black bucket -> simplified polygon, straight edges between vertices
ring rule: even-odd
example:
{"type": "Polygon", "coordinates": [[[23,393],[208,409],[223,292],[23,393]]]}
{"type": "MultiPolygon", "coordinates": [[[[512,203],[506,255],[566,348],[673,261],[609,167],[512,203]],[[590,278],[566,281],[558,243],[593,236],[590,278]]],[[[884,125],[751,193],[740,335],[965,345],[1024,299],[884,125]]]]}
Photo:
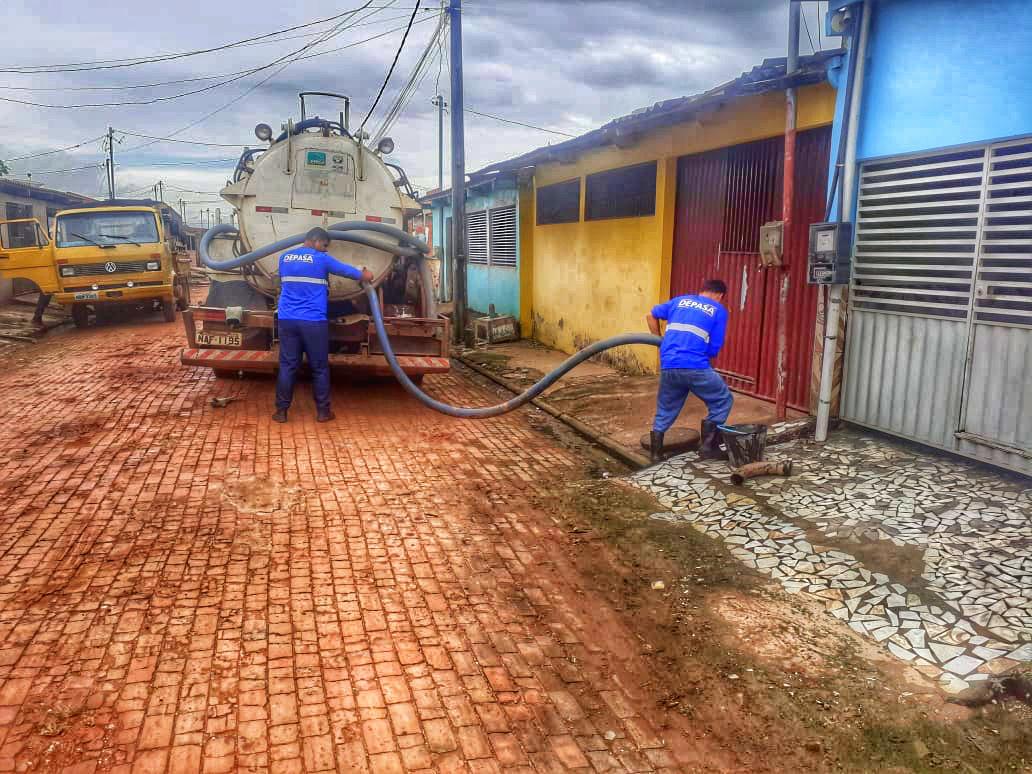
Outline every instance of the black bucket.
{"type": "Polygon", "coordinates": [[[767,426],[762,424],[743,424],[741,425],[725,426],[721,428],[723,438],[728,454],[731,467],[735,468],[750,463],[764,460],[767,426]]]}

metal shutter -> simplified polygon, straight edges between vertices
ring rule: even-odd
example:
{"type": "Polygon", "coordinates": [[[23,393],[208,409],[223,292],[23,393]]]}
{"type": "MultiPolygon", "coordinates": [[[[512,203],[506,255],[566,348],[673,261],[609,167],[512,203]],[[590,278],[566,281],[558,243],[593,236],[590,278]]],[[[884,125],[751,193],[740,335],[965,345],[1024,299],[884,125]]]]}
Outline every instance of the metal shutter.
{"type": "Polygon", "coordinates": [[[967,319],[977,245],[987,149],[977,149],[865,164],[861,173],[852,295],[852,306],[858,309],[959,320],[967,319]]]}
{"type": "Polygon", "coordinates": [[[488,237],[487,212],[482,210],[468,213],[466,217],[467,247],[467,263],[488,264],[488,237]]]}
{"type": "Polygon", "coordinates": [[[1032,328],[1032,141],[992,147],[981,239],[974,311],[976,322],[1032,328]]]}
{"type": "Polygon", "coordinates": [[[517,266],[517,225],[516,206],[511,206],[489,210],[490,251],[490,261],[492,265],[503,266],[517,266]]]}

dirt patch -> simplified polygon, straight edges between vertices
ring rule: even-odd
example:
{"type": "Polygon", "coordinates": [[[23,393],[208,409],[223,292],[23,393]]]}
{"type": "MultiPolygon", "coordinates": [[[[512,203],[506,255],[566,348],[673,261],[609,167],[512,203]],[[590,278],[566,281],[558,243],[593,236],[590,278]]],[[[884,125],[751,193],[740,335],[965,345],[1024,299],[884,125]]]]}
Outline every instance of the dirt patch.
{"type": "MultiPolygon", "coordinates": [[[[649,495],[614,479],[571,482],[550,505],[571,535],[580,572],[628,619],[628,626],[640,636],[654,681],[648,686],[661,706],[674,711],[675,723],[687,739],[707,739],[728,754],[726,762],[709,762],[709,770],[765,772],[803,771],[994,772],[1032,772],[1032,710],[1017,702],[998,703],[976,712],[950,705],[932,682],[841,626],[808,597],[790,595],[730,557],[723,544],[687,526],[649,519],[648,514],[663,510],[649,495]]],[[[903,555],[894,573],[914,559],[903,555]]]]}
{"type": "Polygon", "coordinates": [[[299,487],[289,487],[280,482],[252,477],[248,477],[222,484],[222,499],[242,514],[268,514],[290,510],[302,501],[302,493],[299,487]]]}

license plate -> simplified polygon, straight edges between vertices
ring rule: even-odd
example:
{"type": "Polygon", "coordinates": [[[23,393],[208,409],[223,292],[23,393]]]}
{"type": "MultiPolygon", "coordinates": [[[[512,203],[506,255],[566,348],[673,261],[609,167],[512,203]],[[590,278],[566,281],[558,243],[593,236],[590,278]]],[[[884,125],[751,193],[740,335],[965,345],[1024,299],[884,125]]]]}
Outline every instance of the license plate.
{"type": "Polygon", "coordinates": [[[95,300],[99,299],[99,293],[94,291],[89,291],[85,292],[79,292],[75,293],[73,297],[75,301],[91,300],[95,300]]]}
{"type": "Polygon", "coordinates": [[[197,344],[203,345],[241,347],[243,338],[241,333],[212,333],[201,331],[196,334],[197,344]]]}

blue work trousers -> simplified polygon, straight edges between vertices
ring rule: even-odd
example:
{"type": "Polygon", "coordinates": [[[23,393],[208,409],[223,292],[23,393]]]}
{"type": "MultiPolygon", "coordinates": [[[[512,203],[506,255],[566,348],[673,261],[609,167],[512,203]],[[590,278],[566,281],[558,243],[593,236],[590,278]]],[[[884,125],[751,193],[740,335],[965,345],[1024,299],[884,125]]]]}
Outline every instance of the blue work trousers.
{"type": "Polygon", "coordinates": [[[683,407],[688,395],[693,393],[704,402],[709,410],[707,420],[722,425],[729,416],[733,402],[733,395],[719,374],[714,369],[662,369],[659,389],[657,397],[657,407],[653,430],[665,433],[674,423],[683,407]]]}
{"type": "Polygon", "coordinates": [[[297,372],[300,367],[303,354],[307,355],[313,381],[313,392],[317,410],[322,414],[330,411],[330,378],[328,357],[329,341],[328,325],[326,321],[280,320],[278,322],[280,344],[279,357],[279,369],[276,388],[276,409],[287,410],[291,405],[297,372]]]}

